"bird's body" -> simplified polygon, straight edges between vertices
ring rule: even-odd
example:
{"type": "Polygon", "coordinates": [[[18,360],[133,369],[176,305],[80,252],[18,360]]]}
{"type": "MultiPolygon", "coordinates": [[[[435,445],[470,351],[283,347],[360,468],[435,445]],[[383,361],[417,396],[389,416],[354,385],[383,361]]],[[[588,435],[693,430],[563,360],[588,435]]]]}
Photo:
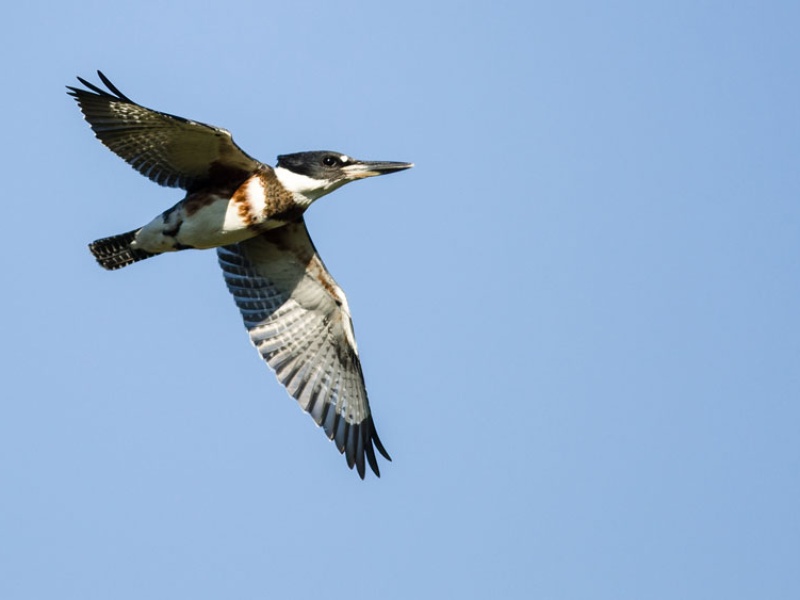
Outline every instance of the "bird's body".
{"type": "Polygon", "coordinates": [[[186,189],[186,197],[139,229],[95,241],[89,248],[103,268],[116,269],[162,253],[188,249],[216,248],[227,284],[241,312],[252,342],[289,392],[326,432],[363,479],[365,460],[379,476],[374,448],[389,459],[376,433],[369,406],[347,300],[320,259],[306,229],[302,214],[315,200],[353,180],[411,168],[411,163],[358,161],[340,153],[325,151],[304,152],[279,156],[275,169],[244,154],[225,130],[144,108],[123,95],[102,73],[97,72],[110,93],[80,78],[87,89],[69,88],[100,141],[157,184],[186,189]]]}
{"type": "Polygon", "coordinates": [[[207,249],[244,241],[276,227],[282,226],[301,217],[305,209],[302,196],[299,201],[279,182],[273,169],[261,168],[237,187],[214,189],[191,192],[181,201],[151,221],[137,232],[134,246],[148,252],[159,253],[190,248],[207,249]]]}

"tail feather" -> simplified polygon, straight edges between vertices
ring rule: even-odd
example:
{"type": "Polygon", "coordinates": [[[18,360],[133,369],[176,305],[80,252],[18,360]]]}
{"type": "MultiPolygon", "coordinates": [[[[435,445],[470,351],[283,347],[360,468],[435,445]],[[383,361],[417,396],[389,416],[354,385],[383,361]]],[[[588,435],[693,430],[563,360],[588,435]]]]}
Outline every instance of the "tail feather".
{"type": "Polygon", "coordinates": [[[133,263],[157,255],[154,253],[131,247],[132,242],[135,240],[135,235],[139,230],[138,229],[126,233],[97,240],[89,245],[90,250],[99,264],[105,269],[112,270],[118,269],[133,263]]]}

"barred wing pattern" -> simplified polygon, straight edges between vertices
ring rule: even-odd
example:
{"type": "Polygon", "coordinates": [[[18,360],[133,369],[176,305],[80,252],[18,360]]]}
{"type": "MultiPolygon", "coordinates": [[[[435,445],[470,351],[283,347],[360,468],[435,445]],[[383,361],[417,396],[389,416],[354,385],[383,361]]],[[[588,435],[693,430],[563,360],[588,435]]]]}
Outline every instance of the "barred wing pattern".
{"type": "Polygon", "coordinates": [[[240,243],[218,248],[218,255],[227,285],[239,308],[253,343],[290,394],[326,433],[346,459],[350,469],[355,465],[362,480],[365,473],[365,458],[376,475],[380,476],[375,454],[375,447],[387,460],[391,460],[379,439],[371,415],[346,297],[320,260],[302,219],[240,243]]]}
{"type": "Polygon", "coordinates": [[[77,101],[82,112],[100,141],[142,174],[160,185],[192,191],[205,186],[228,186],[240,183],[262,164],[248,155],[235,144],[230,133],[226,130],[146,108],[132,101],[118,90],[99,70],[98,75],[109,91],[104,90],[79,77],[86,90],[68,86],[69,92],[77,101]]]}

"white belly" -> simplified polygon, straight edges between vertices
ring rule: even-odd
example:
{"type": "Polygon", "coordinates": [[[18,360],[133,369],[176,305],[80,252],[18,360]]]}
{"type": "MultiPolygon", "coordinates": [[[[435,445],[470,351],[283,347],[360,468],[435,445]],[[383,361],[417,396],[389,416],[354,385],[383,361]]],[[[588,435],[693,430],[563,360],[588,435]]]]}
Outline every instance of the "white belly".
{"type": "Polygon", "coordinates": [[[279,217],[286,214],[286,199],[291,203],[291,198],[282,197],[283,204],[276,202],[277,196],[267,193],[266,173],[259,173],[245,181],[232,195],[206,192],[193,193],[169,210],[157,217],[138,232],[134,243],[135,247],[157,253],[188,248],[206,249],[239,242],[249,239],[268,229],[279,227],[287,223],[279,217]]]}
{"type": "Polygon", "coordinates": [[[183,221],[175,238],[180,244],[197,248],[210,248],[242,241],[258,235],[260,231],[247,222],[240,213],[239,205],[227,197],[217,196],[209,203],[191,211],[191,204],[183,209],[183,221]]]}

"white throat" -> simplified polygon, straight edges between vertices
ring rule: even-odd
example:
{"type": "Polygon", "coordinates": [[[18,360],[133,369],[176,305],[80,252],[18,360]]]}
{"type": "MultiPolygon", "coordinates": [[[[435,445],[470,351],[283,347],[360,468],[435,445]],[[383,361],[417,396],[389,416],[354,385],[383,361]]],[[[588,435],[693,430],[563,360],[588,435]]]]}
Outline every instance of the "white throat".
{"type": "Polygon", "coordinates": [[[281,184],[286,190],[291,192],[297,202],[307,206],[322,196],[327,194],[333,191],[345,183],[347,181],[338,181],[334,182],[323,180],[319,180],[300,174],[291,171],[282,167],[275,167],[274,171],[277,178],[281,184]]]}

